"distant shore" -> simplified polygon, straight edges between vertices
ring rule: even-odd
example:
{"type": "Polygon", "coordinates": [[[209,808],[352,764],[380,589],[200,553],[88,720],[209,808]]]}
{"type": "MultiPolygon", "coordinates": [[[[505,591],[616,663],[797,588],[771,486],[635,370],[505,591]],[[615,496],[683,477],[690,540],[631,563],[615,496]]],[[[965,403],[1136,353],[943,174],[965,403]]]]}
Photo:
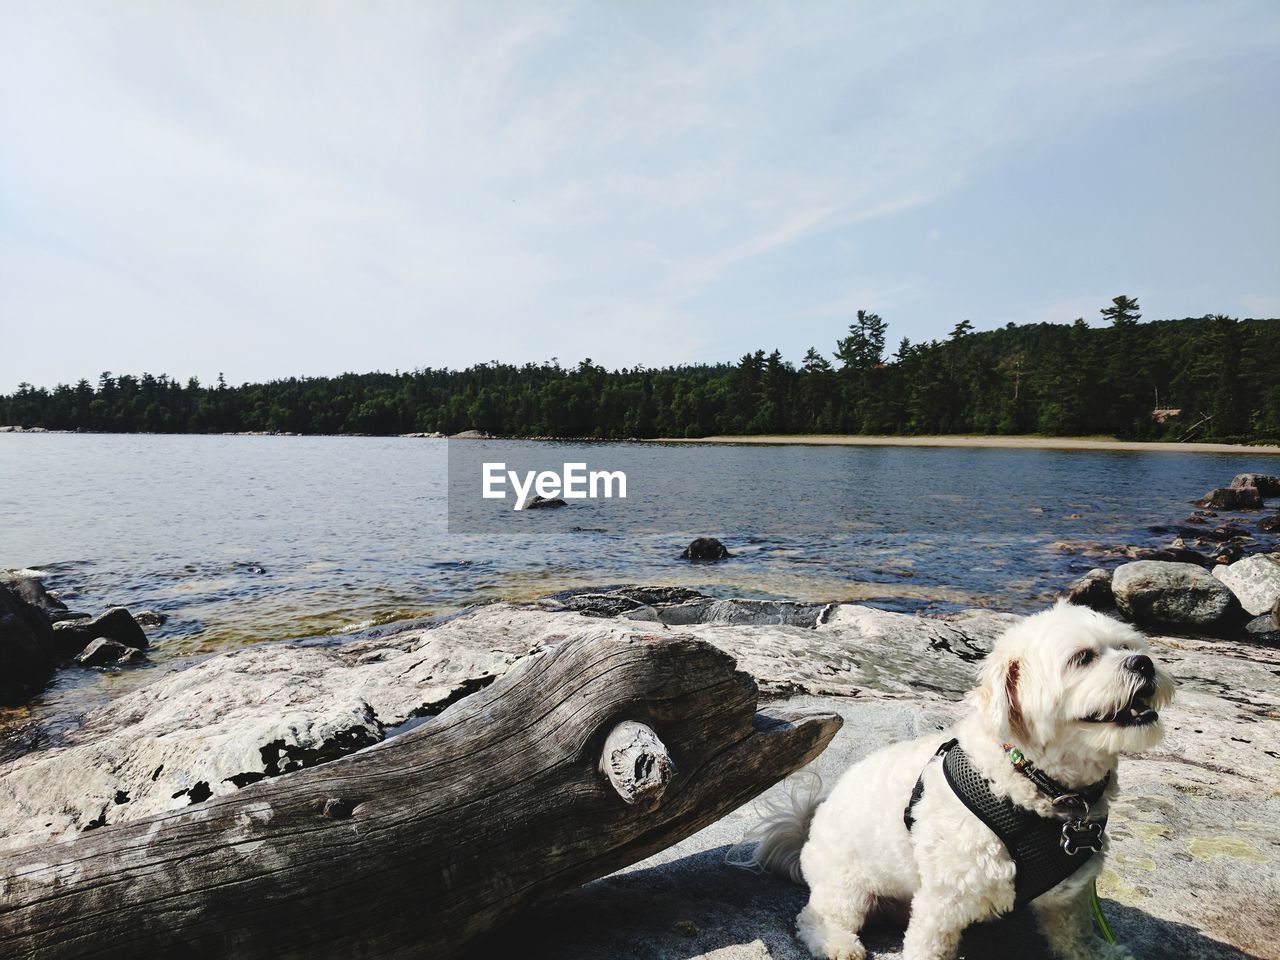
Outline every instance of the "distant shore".
{"type": "Polygon", "coordinates": [[[1243,445],[1196,442],[1183,443],[1122,441],[1104,438],[1051,437],[1039,436],[980,436],[958,435],[920,436],[803,435],[761,435],[757,436],[713,436],[698,438],[657,438],[651,442],[777,445],[894,446],[1024,449],[1195,453],[1280,456],[1280,445],[1243,445]]]}

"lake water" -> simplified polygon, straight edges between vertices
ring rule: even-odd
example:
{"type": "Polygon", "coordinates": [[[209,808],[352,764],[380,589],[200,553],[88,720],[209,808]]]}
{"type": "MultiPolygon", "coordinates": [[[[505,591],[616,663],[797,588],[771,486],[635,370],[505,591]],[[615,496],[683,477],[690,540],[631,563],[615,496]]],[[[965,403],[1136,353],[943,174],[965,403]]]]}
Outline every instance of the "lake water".
{"type": "Polygon", "coordinates": [[[1146,528],[1184,519],[1191,499],[1245,471],[1274,467],[1240,455],[922,448],[611,444],[585,445],[519,444],[543,457],[627,462],[633,494],[624,507],[574,503],[544,522],[532,512],[511,513],[498,532],[451,536],[447,531],[448,445],[445,441],[390,438],[59,435],[0,435],[0,567],[34,569],[75,608],[95,612],[113,604],[160,610],[170,619],[154,636],[154,659],[203,653],[242,643],[330,634],[403,619],[433,616],[487,601],[531,597],[566,588],[628,582],[680,583],[719,595],[863,601],[895,610],[943,611],[970,606],[1030,610],[1098,560],[1047,547],[1056,540],[1156,546],[1170,539],[1146,528]],[[734,557],[720,564],[688,564],[675,559],[689,537],[706,534],[723,538],[734,557]],[[527,536],[540,523],[573,533],[527,536]],[[700,513],[682,510],[701,495],[700,513]]]}

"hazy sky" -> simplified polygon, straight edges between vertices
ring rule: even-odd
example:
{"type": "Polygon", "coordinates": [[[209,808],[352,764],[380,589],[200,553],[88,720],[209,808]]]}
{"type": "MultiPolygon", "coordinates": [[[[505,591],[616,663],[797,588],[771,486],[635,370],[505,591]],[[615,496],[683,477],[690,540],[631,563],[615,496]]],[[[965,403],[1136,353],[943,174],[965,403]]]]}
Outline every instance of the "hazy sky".
{"type": "Polygon", "coordinates": [[[1147,318],[1223,313],[1280,317],[1280,3],[1248,3],[715,3],[279,2],[6,2],[0,8],[0,390],[126,371],[247,380],[278,376],[589,356],[609,367],[720,359],[775,345],[795,361],[811,343],[827,352],[859,306],[888,319],[891,340],[936,338],[967,317],[980,329],[1012,322],[1089,320],[1117,292],[1139,296],[1147,318]]]}

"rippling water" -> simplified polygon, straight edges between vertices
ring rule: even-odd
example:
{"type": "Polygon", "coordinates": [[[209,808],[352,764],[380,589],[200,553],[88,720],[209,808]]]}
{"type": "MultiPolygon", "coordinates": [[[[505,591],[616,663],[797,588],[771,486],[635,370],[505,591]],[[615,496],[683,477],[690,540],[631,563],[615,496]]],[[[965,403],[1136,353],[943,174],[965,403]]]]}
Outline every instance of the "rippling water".
{"type": "MultiPolygon", "coordinates": [[[[665,497],[635,498],[626,509],[596,516],[589,505],[571,504],[592,531],[565,536],[521,536],[532,516],[518,515],[508,536],[449,536],[446,531],[446,442],[395,438],[53,435],[0,435],[0,567],[34,569],[75,608],[96,612],[113,603],[165,612],[170,620],[154,635],[155,659],[208,652],[239,643],[319,635],[397,620],[451,612],[469,604],[539,595],[567,587],[636,581],[682,583],[717,594],[863,601],[898,610],[943,610],[978,604],[1023,611],[1050,597],[1067,578],[1097,561],[1046,546],[1062,539],[1141,545],[1168,542],[1146,528],[1183,519],[1190,499],[1246,470],[1268,468],[1245,457],[1196,454],[884,447],[781,447],[629,444],[617,449],[665,497]],[[667,517],[682,488],[736,484],[719,529],[683,529],[667,517]],[[719,565],[690,565],[674,559],[690,535],[720,535],[735,555],[719,565]]],[[[593,445],[591,457],[608,459],[611,445],[593,445]]],[[[565,460],[578,459],[582,447],[565,446],[565,460]]]]}

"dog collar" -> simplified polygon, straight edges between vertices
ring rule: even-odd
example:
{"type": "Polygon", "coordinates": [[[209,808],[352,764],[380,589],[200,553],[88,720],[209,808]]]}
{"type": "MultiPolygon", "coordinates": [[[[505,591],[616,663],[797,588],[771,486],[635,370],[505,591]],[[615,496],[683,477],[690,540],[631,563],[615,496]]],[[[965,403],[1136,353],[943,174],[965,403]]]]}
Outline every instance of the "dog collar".
{"type": "Polygon", "coordinates": [[[1088,810],[1101,799],[1110,781],[1110,772],[1101,780],[1084,788],[1072,789],[1064,786],[1034,765],[1017,746],[1006,743],[1002,745],[1014,768],[1034,784],[1038,790],[1049,798],[1054,807],[1070,813],[1077,813],[1082,817],[1087,816],[1088,810]]]}

